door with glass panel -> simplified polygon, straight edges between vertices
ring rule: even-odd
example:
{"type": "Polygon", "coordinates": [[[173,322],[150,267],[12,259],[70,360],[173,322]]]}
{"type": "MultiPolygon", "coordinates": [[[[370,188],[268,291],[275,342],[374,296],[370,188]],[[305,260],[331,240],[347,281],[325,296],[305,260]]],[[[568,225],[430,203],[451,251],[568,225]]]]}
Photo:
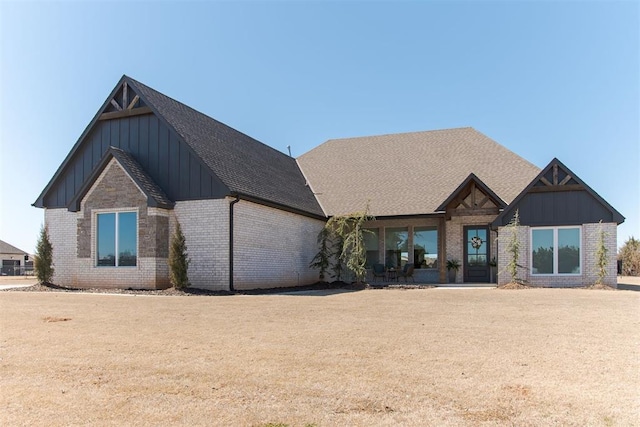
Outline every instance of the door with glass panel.
{"type": "Polygon", "coordinates": [[[464,282],[489,282],[490,278],[490,270],[489,261],[490,257],[489,232],[489,227],[467,226],[464,229],[464,259],[463,264],[464,282]]]}

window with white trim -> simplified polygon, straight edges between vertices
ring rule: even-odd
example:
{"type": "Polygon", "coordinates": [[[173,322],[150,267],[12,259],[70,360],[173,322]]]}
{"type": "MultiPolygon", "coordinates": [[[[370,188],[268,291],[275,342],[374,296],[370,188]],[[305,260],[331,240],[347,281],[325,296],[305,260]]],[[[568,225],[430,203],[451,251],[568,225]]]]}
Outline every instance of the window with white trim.
{"type": "Polygon", "coordinates": [[[137,212],[112,212],[108,213],[97,213],[97,219],[96,250],[97,266],[113,266],[118,267],[133,266],[137,266],[137,212]]]}
{"type": "Polygon", "coordinates": [[[581,274],[581,231],[580,227],[540,227],[542,228],[531,228],[531,258],[532,274],[537,275],[576,275],[581,274]]]}

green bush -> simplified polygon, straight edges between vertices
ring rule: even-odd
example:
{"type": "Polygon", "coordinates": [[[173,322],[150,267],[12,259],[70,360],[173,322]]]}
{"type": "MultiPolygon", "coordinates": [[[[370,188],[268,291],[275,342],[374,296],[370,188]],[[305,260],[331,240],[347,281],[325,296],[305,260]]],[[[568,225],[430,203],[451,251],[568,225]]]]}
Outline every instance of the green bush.
{"type": "Polygon", "coordinates": [[[34,267],[37,279],[41,283],[50,283],[53,277],[54,272],[53,263],[53,248],[49,238],[48,228],[44,224],[41,228],[40,235],[37,243],[35,256],[34,259],[34,267]]]}
{"type": "Polygon", "coordinates": [[[331,235],[330,230],[324,226],[323,228],[319,233],[317,237],[317,242],[319,246],[319,250],[313,259],[310,265],[310,268],[317,269],[319,270],[319,279],[324,281],[326,274],[327,270],[330,266],[331,250],[329,246],[331,235]]]}
{"type": "Polygon", "coordinates": [[[622,275],[629,276],[636,276],[640,275],[640,239],[635,239],[632,235],[624,244],[618,253],[618,258],[622,263],[622,275]]]}
{"type": "Polygon", "coordinates": [[[188,273],[188,267],[190,263],[187,252],[185,237],[181,229],[179,222],[177,222],[175,231],[172,237],[171,241],[169,257],[170,279],[171,284],[177,289],[183,289],[189,286],[188,273]]]}
{"type": "Polygon", "coordinates": [[[607,274],[607,268],[609,260],[608,257],[608,249],[606,248],[605,241],[607,234],[602,228],[602,225],[600,225],[600,229],[598,233],[598,241],[596,247],[596,270],[597,276],[596,285],[604,285],[604,280],[607,274]]]}

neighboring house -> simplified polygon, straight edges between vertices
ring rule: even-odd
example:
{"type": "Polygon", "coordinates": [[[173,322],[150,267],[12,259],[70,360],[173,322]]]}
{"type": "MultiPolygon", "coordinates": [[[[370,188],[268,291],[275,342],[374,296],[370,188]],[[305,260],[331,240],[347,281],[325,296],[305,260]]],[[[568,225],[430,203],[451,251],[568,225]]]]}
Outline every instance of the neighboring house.
{"type": "Polygon", "coordinates": [[[4,276],[9,275],[9,276],[22,275],[33,270],[33,261],[28,253],[5,242],[0,239],[0,255],[1,267],[0,274],[4,276]]]}
{"type": "Polygon", "coordinates": [[[624,218],[555,158],[543,171],[475,130],[466,128],[327,141],[296,160],[124,75],[33,205],[43,208],[54,250],[55,282],[80,287],[107,286],[141,288],[169,287],[167,262],[170,237],[178,220],[185,235],[190,259],[189,278],[193,287],[217,290],[258,288],[301,285],[316,282],[319,274],[308,266],[317,251],[316,236],[330,216],[368,209],[377,219],[368,224],[367,251],[368,264],[381,263],[398,268],[409,262],[416,265],[415,281],[430,283],[446,282],[445,261],[456,258],[463,264],[457,282],[487,282],[492,280],[489,260],[497,258],[500,270],[506,263],[505,245],[496,241],[517,208],[520,212],[523,261],[522,278],[538,284],[570,286],[594,282],[594,236],[601,226],[606,230],[612,269],[605,282],[615,285],[615,257],[616,227],[624,218]]]}

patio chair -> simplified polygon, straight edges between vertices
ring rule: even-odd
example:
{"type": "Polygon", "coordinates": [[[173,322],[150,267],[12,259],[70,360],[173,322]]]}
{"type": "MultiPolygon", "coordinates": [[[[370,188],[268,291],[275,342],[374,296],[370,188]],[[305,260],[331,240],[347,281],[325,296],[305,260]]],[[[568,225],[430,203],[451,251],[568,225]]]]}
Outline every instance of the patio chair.
{"type": "Polygon", "coordinates": [[[386,278],[386,271],[384,265],[378,263],[373,265],[373,278],[375,282],[378,277],[382,277],[384,281],[386,278]]]}
{"type": "Polygon", "coordinates": [[[409,277],[410,277],[415,284],[415,281],[413,275],[415,267],[416,266],[412,263],[406,263],[403,269],[398,274],[399,279],[401,277],[405,279],[406,282],[409,277]]]}

